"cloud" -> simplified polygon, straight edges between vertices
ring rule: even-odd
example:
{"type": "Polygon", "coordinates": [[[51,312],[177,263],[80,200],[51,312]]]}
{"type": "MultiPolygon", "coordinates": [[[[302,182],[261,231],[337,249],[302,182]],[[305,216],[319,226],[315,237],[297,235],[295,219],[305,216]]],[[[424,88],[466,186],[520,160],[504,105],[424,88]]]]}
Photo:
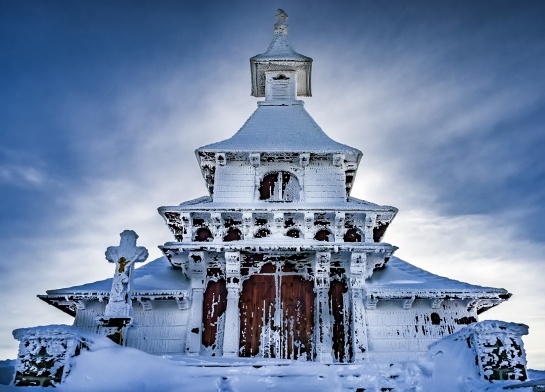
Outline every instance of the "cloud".
{"type": "Polygon", "coordinates": [[[0,182],[9,185],[20,186],[41,187],[46,182],[47,178],[45,174],[37,168],[29,166],[11,165],[0,165],[0,182]]]}
{"type": "Polygon", "coordinates": [[[53,179],[47,171],[47,164],[41,159],[33,154],[27,149],[16,149],[4,147],[0,147],[0,185],[29,189],[40,189],[58,181],[53,179]]]}

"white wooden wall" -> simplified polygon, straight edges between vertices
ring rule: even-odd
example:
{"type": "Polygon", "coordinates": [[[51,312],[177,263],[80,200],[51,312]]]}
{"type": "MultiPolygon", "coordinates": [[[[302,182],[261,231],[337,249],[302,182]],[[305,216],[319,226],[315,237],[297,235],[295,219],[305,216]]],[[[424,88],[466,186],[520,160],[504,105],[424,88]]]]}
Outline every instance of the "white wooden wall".
{"type": "Polygon", "coordinates": [[[293,171],[304,191],[303,199],[307,202],[337,202],[346,200],[345,185],[345,174],[341,166],[321,165],[313,165],[305,167],[303,171],[300,167],[295,173],[292,166],[279,164],[262,165],[256,169],[249,165],[237,162],[230,162],[223,166],[216,166],[214,197],[214,202],[251,202],[256,200],[256,190],[264,174],[275,171],[293,171]]]}
{"type": "Polygon", "coordinates": [[[341,167],[329,166],[309,166],[305,168],[305,185],[304,190],[306,202],[313,203],[342,201],[346,199],[345,186],[345,177],[344,172],[341,167]]]}
{"type": "Polygon", "coordinates": [[[133,312],[133,323],[126,333],[125,342],[126,346],[133,347],[150,354],[159,355],[172,355],[184,353],[188,318],[188,310],[179,310],[176,301],[156,300],[152,302],[152,310],[144,310],[141,304],[135,302],[133,312]]]}
{"type": "Polygon", "coordinates": [[[89,302],[85,301],[85,309],[77,309],[76,316],[73,325],[85,331],[94,333],[98,333],[98,326],[96,318],[104,315],[105,308],[107,301],[100,302],[96,301],[89,302]]]}
{"type": "Polygon", "coordinates": [[[250,202],[254,200],[255,176],[255,168],[251,166],[230,163],[225,166],[217,166],[216,170],[214,192],[214,202],[250,202]]]}
{"type": "Polygon", "coordinates": [[[476,318],[474,311],[470,312],[462,302],[454,301],[446,301],[437,309],[431,309],[430,300],[415,300],[410,309],[403,309],[401,300],[379,301],[375,310],[367,310],[368,357],[371,362],[392,362],[414,360],[422,356],[427,350],[429,345],[446,336],[466,326],[458,323],[454,320],[472,316],[476,318]],[[430,314],[435,312],[440,315],[440,325],[432,325],[430,314]]]}

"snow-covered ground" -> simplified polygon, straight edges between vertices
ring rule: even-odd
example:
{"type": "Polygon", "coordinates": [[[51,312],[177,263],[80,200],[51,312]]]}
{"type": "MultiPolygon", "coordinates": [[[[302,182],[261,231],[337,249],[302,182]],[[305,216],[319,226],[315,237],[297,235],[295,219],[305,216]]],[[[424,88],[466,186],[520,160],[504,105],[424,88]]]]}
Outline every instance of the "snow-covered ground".
{"type": "MultiPolygon", "coordinates": [[[[426,358],[419,361],[390,365],[366,365],[362,364],[328,365],[317,363],[283,360],[206,358],[181,356],[168,358],[152,356],[137,350],[103,342],[89,351],[82,352],[75,360],[72,370],[65,383],[55,389],[61,392],[108,391],[124,392],[153,391],[172,392],[189,391],[193,392],[218,391],[226,392],[283,391],[311,392],[326,391],[383,391],[387,390],[402,391],[503,391],[505,386],[520,385],[512,382],[491,383],[480,381],[476,369],[471,362],[459,360],[459,350],[454,349],[445,356],[454,356],[462,366],[452,367],[438,367],[435,361],[426,358]]],[[[0,383],[5,384],[12,378],[14,361],[1,361],[0,366],[0,383]]],[[[545,379],[545,372],[529,371],[530,380],[545,379]]],[[[20,391],[26,388],[0,385],[0,391],[20,391]]],[[[52,391],[52,388],[30,387],[32,391],[52,391]]],[[[531,386],[514,391],[533,391],[531,386]]]]}

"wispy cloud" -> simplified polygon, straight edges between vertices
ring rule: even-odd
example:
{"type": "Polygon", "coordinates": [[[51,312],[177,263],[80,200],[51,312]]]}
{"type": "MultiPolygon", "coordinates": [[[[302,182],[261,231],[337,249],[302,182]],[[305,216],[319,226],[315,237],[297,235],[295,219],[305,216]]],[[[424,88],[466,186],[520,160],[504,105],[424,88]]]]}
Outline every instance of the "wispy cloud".
{"type": "Polygon", "coordinates": [[[32,155],[32,153],[24,149],[12,149],[0,146],[0,184],[7,186],[11,186],[27,188],[41,188],[47,185],[53,180],[47,171],[47,164],[42,160],[32,155]]]}
{"type": "Polygon", "coordinates": [[[47,178],[44,172],[35,167],[27,166],[3,164],[4,165],[0,165],[0,183],[4,183],[6,185],[40,187],[46,182],[47,178]]]}

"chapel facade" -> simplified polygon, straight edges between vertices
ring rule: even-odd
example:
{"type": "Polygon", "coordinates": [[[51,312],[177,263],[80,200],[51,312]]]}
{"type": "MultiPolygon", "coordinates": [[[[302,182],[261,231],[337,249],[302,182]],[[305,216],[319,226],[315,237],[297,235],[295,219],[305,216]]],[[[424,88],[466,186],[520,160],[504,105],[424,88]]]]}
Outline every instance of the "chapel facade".
{"type": "Polygon", "coordinates": [[[509,298],[507,290],[472,285],[433,275],[393,256],[397,247],[383,241],[387,229],[395,217],[398,209],[352,198],[351,190],[362,155],[358,149],[336,142],[326,135],[305,109],[300,97],[311,96],[312,59],[296,52],[288,40],[287,14],[279,9],[273,39],[267,51],[250,59],[253,97],[261,98],[254,113],[232,138],[196,149],[196,155],[209,195],[174,206],[159,207],[159,211],[174,237],[160,247],[165,256],[133,271],[131,265],[121,267],[115,256],[117,278],[74,287],[49,291],[39,298],[76,317],[73,325],[87,331],[113,335],[116,328],[123,331],[118,337],[121,344],[159,355],[191,355],[296,359],[329,363],[364,362],[394,362],[416,359],[427,351],[429,345],[477,321],[479,314],[509,298]],[[126,282],[116,290],[117,308],[113,304],[114,282],[126,282]]]}

